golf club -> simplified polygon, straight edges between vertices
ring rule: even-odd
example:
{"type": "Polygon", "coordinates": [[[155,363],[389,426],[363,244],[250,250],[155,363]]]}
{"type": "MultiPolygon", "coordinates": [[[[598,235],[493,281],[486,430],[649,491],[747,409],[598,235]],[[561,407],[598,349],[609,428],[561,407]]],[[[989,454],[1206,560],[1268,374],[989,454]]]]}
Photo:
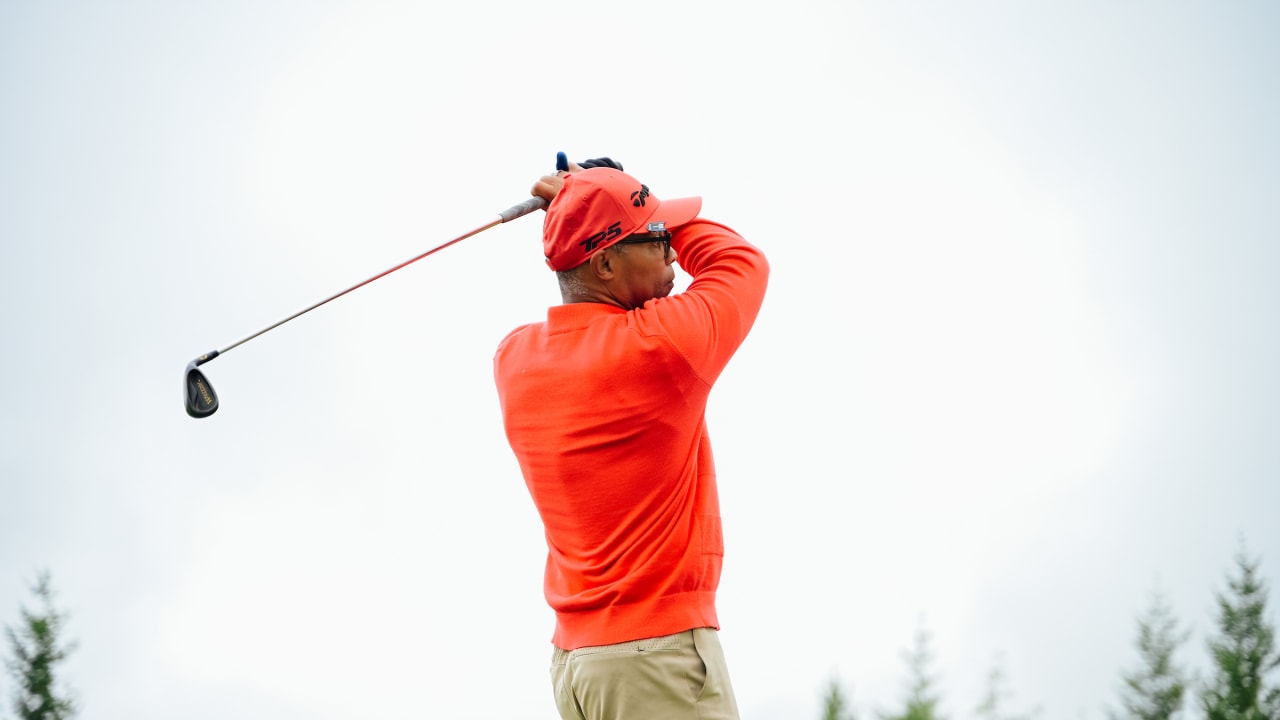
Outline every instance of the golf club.
{"type": "MultiPolygon", "coordinates": [[[[216,412],[219,406],[218,396],[199,367],[215,358],[304,314],[436,252],[493,227],[547,207],[547,201],[539,197],[534,197],[500,212],[497,219],[442,244],[343,290],[223,348],[211,351],[192,360],[186,367],[184,377],[185,408],[192,418],[205,418],[216,412]]],[[[557,163],[558,170],[568,170],[568,162],[563,153],[559,153],[557,163]]]]}

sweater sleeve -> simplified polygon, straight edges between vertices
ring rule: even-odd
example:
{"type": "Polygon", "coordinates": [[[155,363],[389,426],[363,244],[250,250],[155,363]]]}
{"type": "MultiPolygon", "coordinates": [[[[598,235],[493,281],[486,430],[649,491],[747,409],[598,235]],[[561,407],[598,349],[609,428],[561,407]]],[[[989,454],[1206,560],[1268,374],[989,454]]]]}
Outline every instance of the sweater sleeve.
{"type": "Polygon", "coordinates": [[[769,266],[762,252],[748,243],[732,229],[711,221],[697,219],[674,230],[672,244],[677,251],[679,264],[693,279],[686,292],[647,304],[641,314],[655,318],[661,330],[707,384],[713,384],[750,331],[762,304],[768,282],[769,266]]]}

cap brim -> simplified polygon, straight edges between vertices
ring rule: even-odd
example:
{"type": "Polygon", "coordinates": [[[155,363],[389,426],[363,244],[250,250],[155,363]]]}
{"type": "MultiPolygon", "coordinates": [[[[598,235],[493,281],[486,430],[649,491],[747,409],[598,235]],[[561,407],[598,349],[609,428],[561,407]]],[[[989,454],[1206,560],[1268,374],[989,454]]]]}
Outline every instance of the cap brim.
{"type": "Polygon", "coordinates": [[[647,223],[663,222],[668,229],[674,228],[687,223],[696,218],[701,209],[702,201],[701,197],[685,197],[665,200],[661,200],[659,206],[652,215],[648,218],[647,223]]]}

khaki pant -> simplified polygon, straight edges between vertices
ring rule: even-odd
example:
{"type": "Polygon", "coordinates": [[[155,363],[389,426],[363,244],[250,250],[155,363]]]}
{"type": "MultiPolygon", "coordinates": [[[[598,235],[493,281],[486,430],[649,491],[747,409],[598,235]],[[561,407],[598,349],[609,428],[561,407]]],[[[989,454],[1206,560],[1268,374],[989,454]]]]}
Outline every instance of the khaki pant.
{"type": "Polygon", "coordinates": [[[606,646],[581,648],[571,652],[556,648],[552,657],[551,676],[557,708],[563,720],[738,720],[739,716],[717,631],[707,628],[700,628],[672,635],[606,646]]]}

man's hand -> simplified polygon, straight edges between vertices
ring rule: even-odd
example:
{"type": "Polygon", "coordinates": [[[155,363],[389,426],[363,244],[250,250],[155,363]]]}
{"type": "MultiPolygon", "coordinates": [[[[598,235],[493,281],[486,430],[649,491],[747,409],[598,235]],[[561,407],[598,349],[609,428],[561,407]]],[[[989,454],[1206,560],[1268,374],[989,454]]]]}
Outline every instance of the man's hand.
{"type": "Polygon", "coordinates": [[[582,171],[583,167],[575,163],[570,163],[567,171],[559,171],[554,175],[543,175],[532,187],[531,194],[538,197],[542,197],[550,203],[555,197],[563,186],[565,177],[570,174],[582,171]]]}
{"type": "Polygon", "coordinates": [[[580,172],[585,169],[600,167],[607,167],[622,171],[622,164],[606,157],[588,159],[580,164],[574,163],[568,163],[568,170],[561,170],[553,175],[544,175],[535,183],[531,190],[531,195],[544,198],[549,203],[553,200],[563,186],[565,177],[570,174],[580,172]]]}

